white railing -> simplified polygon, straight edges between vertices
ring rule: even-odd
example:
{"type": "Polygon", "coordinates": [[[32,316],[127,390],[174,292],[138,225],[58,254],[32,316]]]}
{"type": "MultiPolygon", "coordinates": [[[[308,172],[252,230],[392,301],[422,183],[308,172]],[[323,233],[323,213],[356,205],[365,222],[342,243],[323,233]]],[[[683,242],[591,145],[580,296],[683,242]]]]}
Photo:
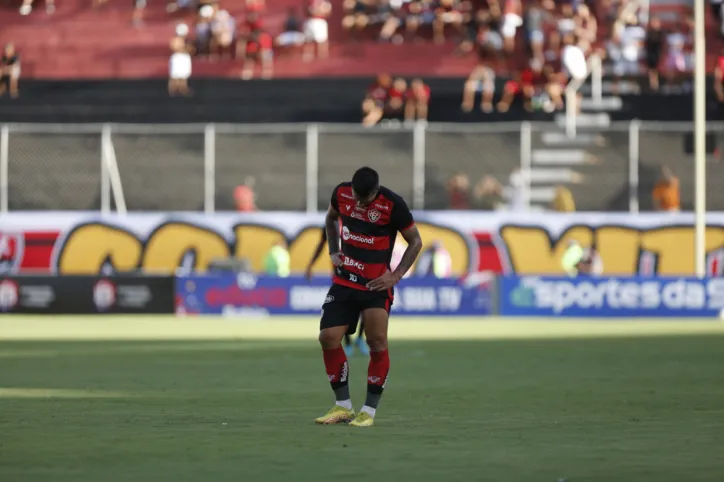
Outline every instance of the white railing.
{"type": "MultiPolygon", "coordinates": [[[[122,214],[130,210],[202,210],[208,213],[229,209],[230,191],[248,175],[257,176],[257,191],[269,200],[286,197],[292,204],[276,205],[271,209],[318,211],[325,209],[331,185],[351,176],[353,169],[367,163],[379,169],[386,180],[410,200],[413,209],[440,209],[446,181],[458,172],[466,173],[473,181],[491,174],[506,185],[512,169],[519,167],[524,184],[524,205],[531,206],[531,192],[550,191],[553,185],[569,181],[557,178],[563,170],[576,176],[588,169],[576,160],[550,159],[563,148],[546,145],[545,139],[565,135],[552,123],[520,123],[492,124],[422,124],[368,129],[357,125],[321,124],[260,124],[250,125],[204,124],[156,125],[95,124],[71,125],[10,124],[0,125],[0,214],[16,209],[88,209],[87,204],[99,199],[97,207],[104,215],[114,210],[122,214]],[[152,200],[157,193],[173,194],[146,205],[139,205],[138,192],[152,200]],[[168,204],[190,198],[192,208],[168,204]],[[40,203],[37,194],[47,194],[40,203]]],[[[601,179],[583,179],[596,185],[611,183],[610,191],[627,193],[629,212],[639,212],[639,200],[649,195],[640,192],[639,177],[642,157],[648,170],[665,163],[679,170],[692,168],[683,153],[683,136],[692,131],[691,123],[654,123],[634,121],[614,123],[590,137],[611,138],[610,142],[594,143],[574,147],[608,165],[601,179]],[[670,133],[652,138],[643,138],[654,133],[670,133]]],[[[724,133],[723,123],[709,123],[707,131],[724,133]]]]}

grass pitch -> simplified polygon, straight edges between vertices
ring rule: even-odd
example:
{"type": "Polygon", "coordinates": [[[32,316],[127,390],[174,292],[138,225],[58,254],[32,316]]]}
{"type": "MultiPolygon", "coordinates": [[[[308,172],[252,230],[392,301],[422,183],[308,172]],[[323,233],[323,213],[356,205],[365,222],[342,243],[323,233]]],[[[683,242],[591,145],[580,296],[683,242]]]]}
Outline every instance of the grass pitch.
{"type": "MultiPolygon", "coordinates": [[[[590,322],[406,320],[394,318],[391,329],[391,376],[373,429],[314,425],[311,420],[331,407],[332,400],[316,341],[317,319],[247,321],[206,318],[122,317],[48,318],[0,316],[0,482],[241,481],[497,481],[724,481],[724,325],[717,322],[600,321],[590,322]]],[[[351,385],[356,409],[363,403],[367,361],[359,355],[351,360],[351,385]]]]}

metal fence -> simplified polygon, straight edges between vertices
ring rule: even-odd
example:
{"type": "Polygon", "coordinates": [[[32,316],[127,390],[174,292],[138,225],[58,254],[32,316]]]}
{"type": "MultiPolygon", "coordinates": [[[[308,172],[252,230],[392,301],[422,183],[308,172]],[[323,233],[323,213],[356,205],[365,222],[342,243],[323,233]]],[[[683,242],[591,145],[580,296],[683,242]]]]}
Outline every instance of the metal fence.
{"type": "MultiPolygon", "coordinates": [[[[633,121],[578,134],[572,139],[553,123],[445,124],[367,128],[354,125],[311,124],[203,125],[145,125],[97,124],[87,125],[9,124],[0,126],[0,212],[19,210],[131,210],[213,211],[234,209],[234,189],[252,176],[257,205],[260,210],[304,210],[312,212],[326,209],[333,186],[349,178],[358,166],[369,165],[379,170],[384,184],[409,199],[413,209],[445,209],[449,207],[448,180],[460,172],[469,178],[472,192],[478,180],[491,175],[506,186],[515,170],[522,173],[524,197],[531,208],[544,208],[551,200],[556,185],[563,184],[572,190],[579,210],[644,210],[651,207],[650,194],[661,164],[669,165],[681,181],[682,204],[685,209],[693,204],[693,162],[683,149],[693,125],[686,123],[644,123],[633,121]]],[[[724,207],[720,169],[708,170],[709,200],[713,209],[724,207]]],[[[711,133],[724,133],[724,124],[709,125],[711,133]]]]}

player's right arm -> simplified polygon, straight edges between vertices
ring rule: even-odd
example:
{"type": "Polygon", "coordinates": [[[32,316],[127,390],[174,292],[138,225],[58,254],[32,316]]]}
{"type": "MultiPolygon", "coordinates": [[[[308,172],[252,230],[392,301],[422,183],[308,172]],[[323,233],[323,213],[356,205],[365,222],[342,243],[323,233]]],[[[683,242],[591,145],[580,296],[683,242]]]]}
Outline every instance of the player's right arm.
{"type": "Polygon", "coordinates": [[[325,228],[328,247],[331,260],[335,266],[342,266],[343,262],[342,254],[340,252],[339,226],[338,224],[340,216],[337,198],[337,192],[338,188],[335,188],[331,200],[325,219],[325,228]]]}
{"type": "Polygon", "coordinates": [[[310,279],[312,272],[312,268],[314,264],[317,260],[321,254],[324,247],[327,243],[326,226],[322,231],[322,235],[318,244],[306,268],[305,273],[306,279],[310,279]]]}

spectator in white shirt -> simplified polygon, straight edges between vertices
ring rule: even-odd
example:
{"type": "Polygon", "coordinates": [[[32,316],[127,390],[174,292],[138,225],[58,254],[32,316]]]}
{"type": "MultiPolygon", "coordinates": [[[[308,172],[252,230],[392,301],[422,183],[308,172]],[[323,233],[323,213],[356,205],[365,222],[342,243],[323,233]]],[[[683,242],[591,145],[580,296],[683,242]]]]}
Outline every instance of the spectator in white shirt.
{"type": "Polygon", "coordinates": [[[314,57],[316,47],[316,56],[321,59],[327,58],[329,53],[328,30],[328,18],[331,14],[332,6],[328,0],[311,0],[308,9],[308,13],[309,17],[305,25],[304,32],[307,39],[304,56],[305,61],[311,61],[314,57]]]}
{"type": "Polygon", "coordinates": [[[638,23],[636,16],[632,15],[627,21],[623,29],[616,33],[612,42],[609,46],[609,55],[613,62],[614,74],[616,77],[616,84],[614,89],[617,89],[618,82],[622,77],[635,76],[641,72],[640,59],[644,50],[644,44],[646,37],[646,32],[638,23]]]}
{"type": "Polygon", "coordinates": [[[582,48],[575,44],[575,37],[572,35],[566,35],[563,40],[562,62],[568,76],[573,80],[581,82],[585,80],[588,75],[588,68],[585,54],[582,48]]]}
{"type": "Polygon", "coordinates": [[[182,95],[186,96],[191,94],[188,83],[192,70],[192,65],[191,56],[184,41],[181,37],[175,37],[171,42],[171,46],[172,54],[169,61],[169,74],[168,91],[170,96],[182,95]]]}

